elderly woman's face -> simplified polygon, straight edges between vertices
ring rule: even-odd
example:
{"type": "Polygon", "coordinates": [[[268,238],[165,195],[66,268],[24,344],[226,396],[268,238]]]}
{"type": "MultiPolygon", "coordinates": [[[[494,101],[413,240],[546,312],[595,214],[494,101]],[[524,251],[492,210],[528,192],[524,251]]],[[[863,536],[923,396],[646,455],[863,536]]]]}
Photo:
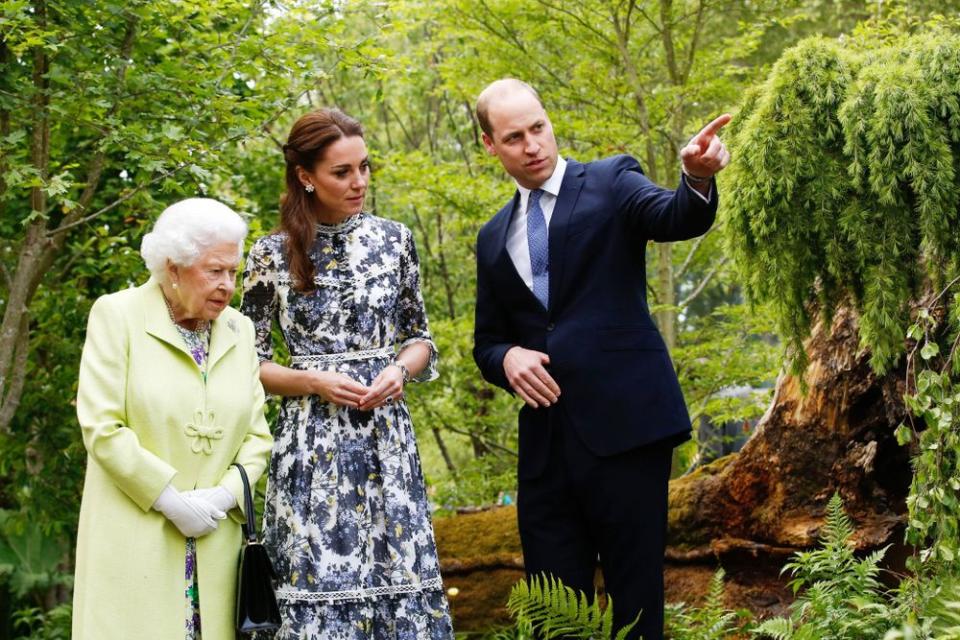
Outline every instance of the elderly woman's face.
{"type": "Polygon", "coordinates": [[[189,267],[170,265],[170,281],[177,284],[174,303],[184,317],[190,319],[215,320],[230,302],[235,289],[239,260],[239,253],[237,243],[227,242],[209,248],[189,267]]]}

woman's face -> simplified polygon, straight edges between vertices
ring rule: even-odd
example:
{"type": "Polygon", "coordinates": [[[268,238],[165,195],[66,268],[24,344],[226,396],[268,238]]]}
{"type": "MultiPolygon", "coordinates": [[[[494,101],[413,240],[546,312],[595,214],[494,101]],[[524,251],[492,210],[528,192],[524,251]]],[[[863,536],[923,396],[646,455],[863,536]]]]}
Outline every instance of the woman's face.
{"type": "Polygon", "coordinates": [[[168,263],[168,274],[171,284],[176,284],[170,301],[178,319],[199,320],[211,321],[217,318],[230,302],[235,289],[240,256],[237,243],[226,242],[211,247],[201,254],[192,265],[185,267],[168,263]]]}
{"type": "Polygon", "coordinates": [[[316,164],[311,172],[298,168],[298,174],[303,185],[312,184],[315,189],[313,195],[318,205],[318,210],[323,222],[339,222],[362,210],[370,175],[370,169],[367,151],[363,137],[351,136],[338,139],[328,147],[322,159],[316,164]]]}

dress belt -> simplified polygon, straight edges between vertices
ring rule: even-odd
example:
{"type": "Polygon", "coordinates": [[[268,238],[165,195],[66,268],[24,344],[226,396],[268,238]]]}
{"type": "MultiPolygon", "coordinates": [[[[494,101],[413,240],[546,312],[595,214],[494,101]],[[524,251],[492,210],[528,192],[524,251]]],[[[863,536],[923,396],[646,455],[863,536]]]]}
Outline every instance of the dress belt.
{"type": "Polygon", "coordinates": [[[315,354],[291,356],[291,363],[296,364],[321,364],[336,363],[349,361],[389,357],[394,356],[394,350],[391,346],[382,348],[327,354],[315,354]]]}

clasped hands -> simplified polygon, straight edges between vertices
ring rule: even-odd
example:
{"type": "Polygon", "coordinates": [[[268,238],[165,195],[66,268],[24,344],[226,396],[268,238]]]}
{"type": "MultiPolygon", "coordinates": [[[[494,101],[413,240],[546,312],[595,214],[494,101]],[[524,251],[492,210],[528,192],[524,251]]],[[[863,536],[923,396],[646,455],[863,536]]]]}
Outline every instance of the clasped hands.
{"type": "Polygon", "coordinates": [[[375,409],[398,400],[403,394],[404,383],[402,370],[397,366],[392,364],[385,367],[368,387],[348,376],[339,372],[314,371],[311,383],[311,391],[325,400],[338,405],[367,411],[375,409]]]}
{"type": "Polygon", "coordinates": [[[513,389],[524,401],[531,408],[548,407],[557,402],[560,395],[560,388],[545,367],[550,364],[549,356],[541,352],[514,346],[507,351],[503,360],[503,368],[508,382],[513,389]]]}
{"type": "Polygon", "coordinates": [[[176,526],[185,537],[200,537],[216,530],[220,520],[226,519],[226,513],[236,506],[236,498],[223,486],[180,492],[169,483],[153,504],[153,508],[161,513],[176,526]]]}

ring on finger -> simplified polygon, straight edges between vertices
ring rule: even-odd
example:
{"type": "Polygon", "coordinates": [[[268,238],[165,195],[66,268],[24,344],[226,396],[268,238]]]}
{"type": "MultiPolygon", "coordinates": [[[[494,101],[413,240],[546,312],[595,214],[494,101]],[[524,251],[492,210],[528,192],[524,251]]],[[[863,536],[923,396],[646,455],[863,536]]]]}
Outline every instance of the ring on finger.
{"type": "Polygon", "coordinates": [[[385,400],[386,404],[392,404],[393,402],[393,397],[392,395],[388,395],[385,400]]]}

